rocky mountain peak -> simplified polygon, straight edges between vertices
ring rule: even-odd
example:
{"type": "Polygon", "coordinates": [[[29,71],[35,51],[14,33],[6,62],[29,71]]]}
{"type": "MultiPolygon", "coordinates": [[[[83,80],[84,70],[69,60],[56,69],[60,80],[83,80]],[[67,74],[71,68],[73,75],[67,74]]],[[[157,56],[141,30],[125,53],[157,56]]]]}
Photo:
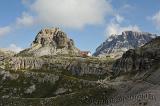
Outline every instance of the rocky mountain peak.
{"type": "Polygon", "coordinates": [[[152,34],[147,32],[143,32],[133,31],[125,31],[121,33],[123,34],[121,35],[126,36],[136,36],[134,37],[138,36],[136,37],[142,36],[146,36],[144,35],[152,36],[150,35],[156,36],[156,34],[152,34]]]}
{"type": "Polygon", "coordinates": [[[142,46],[146,43],[150,41],[152,39],[156,37],[156,34],[153,34],[145,32],[128,31],[123,31],[121,35],[113,35],[109,36],[105,42],[104,42],[97,48],[95,53],[93,54],[96,56],[110,56],[115,58],[116,57],[121,57],[124,52],[130,49],[132,49],[142,46]]]}
{"type": "Polygon", "coordinates": [[[144,32],[132,31],[125,31],[121,33],[123,34],[121,35],[127,35],[125,36],[130,35],[137,35],[148,34],[144,32]]]}
{"type": "Polygon", "coordinates": [[[65,54],[76,54],[80,51],[75,47],[74,42],[72,39],[68,38],[67,34],[64,32],[59,28],[45,28],[38,32],[38,33],[31,45],[31,48],[25,50],[20,53],[21,54],[29,54],[27,53],[38,56],[48,55],[65,54]]]}
{"type": "Polygon", "coordinates": [[[70,49],[74,48],[74,42],[73,40],[68,38],[66,33],[64,33],[61,29],[57,28],[45,28],[47,29],[42,29],[37,35],[35,39],[32,44],[32,47],[39,45],[44,46],[42,47],[47,46],[51,46],[55,48],[66,48],[70,49]]]}

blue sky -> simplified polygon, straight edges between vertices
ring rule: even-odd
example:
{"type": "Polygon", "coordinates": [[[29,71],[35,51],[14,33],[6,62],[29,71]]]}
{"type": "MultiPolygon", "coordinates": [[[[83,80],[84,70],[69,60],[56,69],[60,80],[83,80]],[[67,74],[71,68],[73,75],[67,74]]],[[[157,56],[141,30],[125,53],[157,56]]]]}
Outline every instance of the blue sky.
{"type": "Polygon", "coordinates": [[[59,27],[68,34],[70,38],[74,39],[76,46],[82,50],[88,50],[94,52],[97,47],[111,34],[119,34],[125,30],[133,30],[138,31],[149,32],[153,33],[160,34],[160,0],[1,0],[0,7],[0,48],[6,48],[17,51],[21,50],[21,48],[28,48],[35,37],[38,31],[39,31],[43,28],[48,27],[59,27]]]}

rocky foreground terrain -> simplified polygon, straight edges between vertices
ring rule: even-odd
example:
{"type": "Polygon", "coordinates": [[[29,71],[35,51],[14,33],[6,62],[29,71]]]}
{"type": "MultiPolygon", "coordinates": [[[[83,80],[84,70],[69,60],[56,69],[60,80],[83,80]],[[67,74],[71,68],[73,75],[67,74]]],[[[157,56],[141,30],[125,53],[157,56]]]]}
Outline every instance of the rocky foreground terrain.
{"type": "MultiPolygon", "coordinates": [[[[100,58],[98,57],[84,57],[79,55],[79,51],[72,42],[72,46],[69,46],[72,41],[68,39],[60,34],[56,35],[57,38],[53,38],[54,33],[46,34],[48,32],[42,33],[42,32],[47,30],[42,30],[33,42],[31,48],[25,50],[13,56],[8,56],[1,60],[0,77],[0,106],[160,106],[160,84],[159,86],[160,78],[160,37],[153,39],[141,47],[135,49],[131,49],[125,52],[122,57],[116,60],[109,57],[100,58]],[[65,45],[58,47],[62,44],[65,42],[59,43],[62,41],[66,41],[65,45]],[[47,49],[47,52],[40,52],[42,51],[47,49]],[[56,39],[63,39],[56,42],[56,39]],[[53,41],[56,44],[52,45],[53,41]],[[54,51],[49,49],[54,48],[54,51]],[[73,51],[70,53],[67,51],[73,51]],[[46,40],[41,40],[44,38],[46,40]]],[[[0,54],[2,58],[5,57],[4,52],[0,54]]],[[[50,29],[49,32],[51,32],[56,29],[50,29]]]]}

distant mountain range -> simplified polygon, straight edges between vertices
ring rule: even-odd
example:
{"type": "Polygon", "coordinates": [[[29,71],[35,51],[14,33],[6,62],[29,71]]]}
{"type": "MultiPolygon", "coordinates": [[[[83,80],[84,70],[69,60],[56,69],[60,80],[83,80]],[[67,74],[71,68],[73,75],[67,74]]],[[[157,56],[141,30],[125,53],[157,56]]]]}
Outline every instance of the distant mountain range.
{"type": "Polygon", "coordinates": [[[101,44],[96,50],[96,52],[92,55],[97,56],[110,56],[114,58],[116,58],[121,57],[124,52],[130,49],[133,49],[141,46],[148,42],[152,39],[156,37],[156,34],[146,33],[148,32],[141,32],[129,31],[125,31],[120,35],[112,35],[108,37],[106,41],[101,44]]]}

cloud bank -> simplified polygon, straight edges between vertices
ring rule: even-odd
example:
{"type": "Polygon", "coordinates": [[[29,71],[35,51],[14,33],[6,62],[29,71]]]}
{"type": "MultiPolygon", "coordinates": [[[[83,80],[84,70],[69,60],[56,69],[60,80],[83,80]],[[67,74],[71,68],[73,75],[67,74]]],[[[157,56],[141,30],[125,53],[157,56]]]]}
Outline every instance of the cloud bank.
{"type": "Polygon", "coordinates": [[[32,16],[25,12],[23,12],[21,17],[18,17],[16,21],[16,25],[19,26],[32,26],[34,24],[34,20],[33,16],[32,16]]]}
{"type": "Polygon", "coordinates": [[[67,27],[72,28],[81,28],[87,25],[95,25],[103,23],[105,19],[105,15],[106,16],[112,13],[112,7],[110,3],[106,0],[34,0],[36,1],[32,3],[29,9],[37,15],[36,19],[45,24],[50,24],[50,25],[67,27]]]}
{"type": "Polygon", "coordinates": [[[4,26],[6,27],[0,27],[0,36],[3,36],[7,34],[11,31],[11,28],[8,26],[4,26]]]}
{"type": "Polygon", "coordinates": [[[122,33],[124,31],[130,31],[128,30],[136,31],[140,31],[140,28],[136,25],[121,26],[121,25],[125,19],[123,18],[125,17],[123,17],[118,14],[115,15],[115,16],[110,22],[107,26],[106,28],[106,32],[107,36],[114,35],[118,35],[122,33]]]}
{"type": "Polygon", "coordinates": [[[20,46],[19,48],[16,44],[10,44],[8,48],[5,49],[10,50],[18,53],[19,52],[23,50],[20,46]]]}
{"type": "Polygon", "coordinates": [[[156,25],[157,29],[160,29],[160,11],[158,12],[151,18],[155,25],[156,25]]]}

